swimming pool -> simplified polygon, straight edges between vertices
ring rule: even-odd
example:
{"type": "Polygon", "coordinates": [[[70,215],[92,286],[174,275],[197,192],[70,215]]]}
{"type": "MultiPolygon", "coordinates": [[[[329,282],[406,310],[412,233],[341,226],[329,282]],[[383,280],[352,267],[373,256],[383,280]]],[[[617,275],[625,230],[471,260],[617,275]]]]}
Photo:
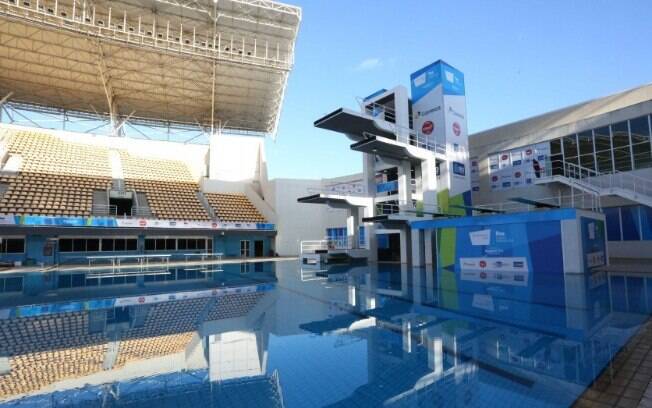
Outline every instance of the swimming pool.
{"type": "Polygon", "coordinates": [[[165,279],[137,277],[132,281],[105,281],[105,285],[84,285],[60,287],[56,282],[71,271],[51,271],[50,286],[31,285],[37,276],[25,277],[22,293],[0,297],[0,327],[1,345],[0,406],[53,406],[178,407],[221,406],[350,407],[383,406],[504,406],[564,407],[573,403],[647,318],[652,298],[646,278],[602,273],[566,275],[563,280],[541,278],[506,283],[496,276],[490,281],[446,281],[428,269],[389,264],[303,268],[296,261],[271,263],[226,265],[178,280],[181,266],[167,271],[165,279]]]}

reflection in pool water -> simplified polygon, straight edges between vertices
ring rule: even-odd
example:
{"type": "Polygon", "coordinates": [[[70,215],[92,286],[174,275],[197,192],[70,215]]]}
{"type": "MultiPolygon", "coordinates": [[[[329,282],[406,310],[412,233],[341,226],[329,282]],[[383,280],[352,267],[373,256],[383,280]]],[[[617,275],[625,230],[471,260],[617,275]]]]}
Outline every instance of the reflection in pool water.
{"type": "Polygon", "coordinates": [[[206,407],[283,406],[289,407],[434,406],[569,406],[604,368],[648,316],[648,283],[636,276],[580,275],[566,274],[563,280],[531,279],[527,284],[480,280],[441,282],[431,269],[412,269],[396,264],[360,266],[334,266],[324,270],[302,269],[295,261],[263,264],[180,267],[157,274],[98,277],[88,271],[57,271],[22,276],[21,291],[0,296],[0,397],[6,406],[206,407]]]}

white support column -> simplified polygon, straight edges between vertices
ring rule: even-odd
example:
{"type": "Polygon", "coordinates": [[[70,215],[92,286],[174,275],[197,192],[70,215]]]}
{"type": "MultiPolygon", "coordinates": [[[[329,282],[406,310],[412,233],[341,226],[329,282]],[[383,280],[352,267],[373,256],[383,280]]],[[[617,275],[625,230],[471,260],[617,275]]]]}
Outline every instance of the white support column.
{"type": "Polygon", "coordinates": [[[359,227],[360,223],[359,216],[359,211],[358,207],[352,207],[347,210],[347,237],[349,241],[350,248],[355,248],[359,247],[359,227]]]}
{"type": "Polygon", "coordinates": [[[424,209],[425,212],[437,212],[437,188],[436,165],[436,160],[433,154],[429,159],[422,161],[420,165],[421,169],[421,186],[423,199],[424,209]]]}
{"type": "Polygon", "coordinates": [[[410,244],[411,250],[411,265],[414,267],[421,267],[425,265],[424,254],[424,237],[423,230],[415,229],[410,229],[411,240],[410,244]]]}
{"type": "Polygon", "coordinates": [[[404,212],[412,207],[411,198],[411,186],[410,182],[411,174],[411,163],[406,160],[402,160],[398,167],[398,188],[399,210],[400,212],[404,212]]]}
{"type": "Polygon", "coordinates": [[[433,232],[432,228],[423,230],[424,236],[424,255],[426,265],[433,265],[435,256],[433,248],[433,232]]]}
{"type": "Polygon", "coordinates": [[[406,265],[409,261],[410,254],[409,247],[409,242],[408,227],[402,227],[399,232],[400,242],[400,262],[406,265]]]}

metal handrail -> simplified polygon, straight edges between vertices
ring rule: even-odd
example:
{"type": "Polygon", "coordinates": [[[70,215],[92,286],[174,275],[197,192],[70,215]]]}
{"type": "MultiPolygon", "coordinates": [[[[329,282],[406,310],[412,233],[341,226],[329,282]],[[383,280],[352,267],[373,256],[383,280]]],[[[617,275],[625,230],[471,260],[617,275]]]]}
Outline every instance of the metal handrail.
{"type": "Polygon", "coordinates": [[[367,192],[365,191],[364,184],[362,179],[358,179],[350,181],[331,184],[321,187],[308,188],[307,191],[312,194],[317,194],[321,193],[342,195],[365,196],[367,195],[367,192]],[[353,188],[349,188],[347,187],[353,186],[353,188]]]}
{"type": "Polygon", "coordinates": [[[562,176],[574,180],[578,183],[589,189],[594,190],[596,194],[605,194],[616,188],[630,191],[636,194],[652,197],[652,181],[646,179],[629,173],[616,170],[613,172],[600,172],[572,163],[564,162],[561,168],[563,174],[554,174],[559,170],[559,166],[553,168],[553,165],[546,165],[545,176],[549,178],[562,176]]]}
{"type": "MultiPolygon", "coordinates": [[[[541,197],[537,197],[532,201],[558,206],[561,208],[569,208],[601,210],[601,201],[599,196],[589,193],[581,193],[577,194],[573,194],[557,196],[541,197]]],[[[519,202],[509,201],[474,205],[475,208],[497,211],[506,213],[523,212],[529,212],[537,210],[536,206],[519,202]]]]}

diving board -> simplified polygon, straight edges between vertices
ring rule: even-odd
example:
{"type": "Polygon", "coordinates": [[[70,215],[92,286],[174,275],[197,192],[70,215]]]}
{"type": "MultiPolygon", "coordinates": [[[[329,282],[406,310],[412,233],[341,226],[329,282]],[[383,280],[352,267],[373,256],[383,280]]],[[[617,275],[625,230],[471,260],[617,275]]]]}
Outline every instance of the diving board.
{"type": "Polygon", "coordinates": [[[486,208],[480,207],[471,206],[459,205],[452,205],[452,204],[448,206],[450,207],[460,209],[475,211],[481,213],[502,214],[506,213],[504,212],[506,211],[486,208]]]}

